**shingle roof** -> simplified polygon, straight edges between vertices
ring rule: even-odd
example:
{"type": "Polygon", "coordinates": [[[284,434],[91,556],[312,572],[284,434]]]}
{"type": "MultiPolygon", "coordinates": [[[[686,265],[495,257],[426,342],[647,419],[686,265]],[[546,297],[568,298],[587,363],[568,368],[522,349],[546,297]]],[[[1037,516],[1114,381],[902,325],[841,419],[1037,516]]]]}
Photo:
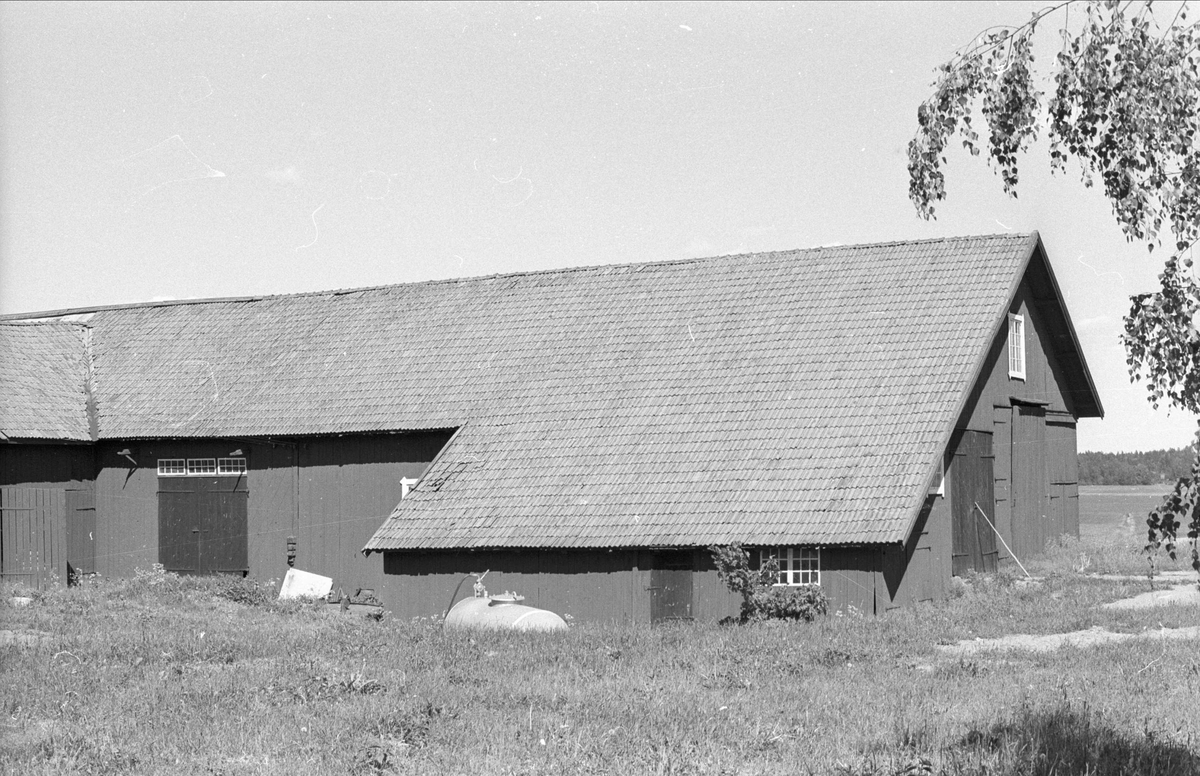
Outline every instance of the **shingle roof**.
{"type": "Polygon", "coordinates": [[[87,372],[86,327],[73,323],[47,322],[43,323],[0,323],[0,435],[13,439],[91,441],[87,408],[87,372]]]}
{"type": "Polygon", "coordinates": [[[962,404],[1038,240],[1035,234],[1003,236],[831,248],[469,281],[436,289],[435,314],[400,326],[416,343],[405,360],[414,376],[396,378],[396,396],[417,398],[423,416],[466,424],[417,487],[368,542],[367,549],[526,547],[700,546],[737,540],[754,544],[838,544],[903,541],[962,404]]]}
{"type": "Polygon", "coordinates": [[[99,309],[90,316],[100,438],[277,436],[458,428],[423,480],[370,540],[369,550],[419,548],[700,546],[736,540],[756,544],[838,544],[903,541],[956,418],[1038,241],[1036,233],[841,247],[432,282],[344,292],[99,309]]]}

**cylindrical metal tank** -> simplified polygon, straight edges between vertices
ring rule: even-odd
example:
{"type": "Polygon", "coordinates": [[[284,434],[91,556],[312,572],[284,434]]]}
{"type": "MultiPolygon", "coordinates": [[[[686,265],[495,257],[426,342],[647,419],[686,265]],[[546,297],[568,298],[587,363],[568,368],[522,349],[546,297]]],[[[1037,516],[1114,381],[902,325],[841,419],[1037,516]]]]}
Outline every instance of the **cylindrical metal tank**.
{"type": "Polygon", "coordinates": [[[523,631],[555,631],[568,629],[566,622],[555,613],[517,603],[522,597],[509,595],[488,596],[465,598],[454,605],[446,616],[444,626],[453,628],[505,629],[523,631]]]}

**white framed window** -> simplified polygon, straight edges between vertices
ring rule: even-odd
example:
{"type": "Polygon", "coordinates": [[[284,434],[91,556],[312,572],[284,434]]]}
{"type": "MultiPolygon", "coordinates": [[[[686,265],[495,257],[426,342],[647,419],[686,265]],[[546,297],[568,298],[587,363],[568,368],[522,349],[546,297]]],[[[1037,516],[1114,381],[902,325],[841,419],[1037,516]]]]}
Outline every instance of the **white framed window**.
{"type": "Polygon", "coordinates": [[[188,459],[187,463],[188,475],[209,475],[216,474],[216,458],[202,458],[200,459],[188,459]]]}
{"type": "Polygon", "coordinates": [[[241,475],[247,472],[246,458],[217,458],[217,475],[241,475]]]}
{"type": "Polygon", "coordinates": [[[1009,369],[1009,377],[1024,380],[1026,376],[1026,365],[1024,327],[1025,320],[1024,316],[1010,313],[1008,317],[1009,321],[1008,351],[1009,369]]]}
{"type": "Polygon", "coordinates": [[[414,487],[419,483],[419,479],[415,478],[403,477],[400,481],[402,491],[401,495],[401,499],[406,498],[414,487]]]}
{"type": "Polygon", "coordinates": [[[158,459],[158,476],[240,476],[247,473],[247,459],[243,457],[239,458],[158,459]]]}
{"type": "Polygon", "coordinates": [[[185,459],[158,459],[158,476],[185,476],[187,473],[186,463],[185,459]]]}
{"type": "Polygon", "coordinates": [[[779,569],[776,585],[792,586],[809,584],[820,585],[820,549],[808,547],[775,547],[760,550],[760,564],[772,559],[777,561],[779,569]]]}

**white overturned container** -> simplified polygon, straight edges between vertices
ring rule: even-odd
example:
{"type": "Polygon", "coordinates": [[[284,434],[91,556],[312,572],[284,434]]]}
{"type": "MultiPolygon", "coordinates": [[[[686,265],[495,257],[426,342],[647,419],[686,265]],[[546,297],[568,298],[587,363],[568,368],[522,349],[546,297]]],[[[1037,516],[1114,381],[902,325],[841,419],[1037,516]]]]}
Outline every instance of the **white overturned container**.
{"type": "Polygon", "coordinates": [[[553,612],[520,604],[524,597],[509,594],[492,596],[487,595],[463,599],[453,606],[447,614],[444,625],[449,628],[462,628],[499,629],[523,631],[558,631],[567,629],[566,621],[553,612]]]}

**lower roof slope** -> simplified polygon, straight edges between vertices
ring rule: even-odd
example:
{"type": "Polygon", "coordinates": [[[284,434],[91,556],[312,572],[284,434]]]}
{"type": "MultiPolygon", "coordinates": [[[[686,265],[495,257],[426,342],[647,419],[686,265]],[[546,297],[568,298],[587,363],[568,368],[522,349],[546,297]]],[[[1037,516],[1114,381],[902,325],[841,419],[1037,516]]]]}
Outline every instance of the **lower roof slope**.
{"type": "Polygon", "coordinates": [[[1035,234],[831,248],[493,279],[444,289],[458,300],[410,330],[418,341],[403,363],[415,376],[397,376],[399,396],[416,397],[430,414],[464,425],[419,485],[368,542],[366,550],[509,547],[699,546],[736,541],[757,544],[894,542],[904,540],[951,425],[1038,239],[1035,234]]]}
{"type": "Polygon", "coordinates": [[[78,324],[55,322],[35,323],[0,323],[0,438],[42,440],[91,441],[87,403],[87,328],[78,324]]]}

